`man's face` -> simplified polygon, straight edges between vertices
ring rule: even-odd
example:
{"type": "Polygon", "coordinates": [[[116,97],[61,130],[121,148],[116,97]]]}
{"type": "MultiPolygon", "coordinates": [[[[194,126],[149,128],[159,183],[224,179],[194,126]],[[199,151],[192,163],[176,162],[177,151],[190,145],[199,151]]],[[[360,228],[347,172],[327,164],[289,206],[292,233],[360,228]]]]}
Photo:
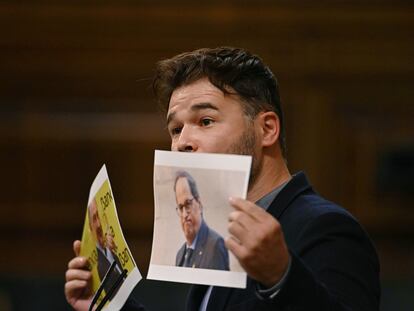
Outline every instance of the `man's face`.
{"type": "Polygon", "coordinates": [[[256,135],[253,122],[246,117],[242,108],[241,100],[236,95],[225,94],[219,89],[212,85],[207,78],[203,78],[192,83],[178,88],[173,92],[170,101],[167,116],[167,125],[171,140],[171,150],[176,151],[215,153],[225,153],[249,155],[253,155],[253,163],[251,175],[251,181],[255,178],[260,168],[261,162],[256,155],[258,150],[256,142],[256,135]]]}
{"type": "Polygon", "coordinates": [[[90,205],[89,208],[89,220],[92,233],[95,239],[97,240],[101,247],[104,247],[105,245],[104,237],[102,228],[98,212],[97,206],[95,201],[93,200],[90,205]]]}
{"type": "Polygon", "coordinates": [[[199,230],[202,220],[202,209],[200,204],[192,195],[190,187],[186,178],[182,177],[177,180],[175,188],[176,199],[181,225],[183,231],[188,244],[192,243],[199,230]]]}

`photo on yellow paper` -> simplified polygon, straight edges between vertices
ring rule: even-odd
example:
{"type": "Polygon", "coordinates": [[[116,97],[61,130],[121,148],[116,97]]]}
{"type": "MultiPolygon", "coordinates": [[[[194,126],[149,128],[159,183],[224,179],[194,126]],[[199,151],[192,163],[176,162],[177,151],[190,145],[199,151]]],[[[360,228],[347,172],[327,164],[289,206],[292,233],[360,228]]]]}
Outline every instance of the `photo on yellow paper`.
{"type": "Polygon", "coordinates": [[[104,165],[99,172],[91,187],[89,197],[82,236],[81,251],[80,255],[88,258],[89,266],[92,273],[92,289],[93,293],[102,290],[101,294],[96,295],[96,304],[105,303],[103,310],[113,311],[121,309],[131,292],[136,285],[142,278],[127,244],[122,232],[118,217],[114,199],[105,165],[104,165]]]}

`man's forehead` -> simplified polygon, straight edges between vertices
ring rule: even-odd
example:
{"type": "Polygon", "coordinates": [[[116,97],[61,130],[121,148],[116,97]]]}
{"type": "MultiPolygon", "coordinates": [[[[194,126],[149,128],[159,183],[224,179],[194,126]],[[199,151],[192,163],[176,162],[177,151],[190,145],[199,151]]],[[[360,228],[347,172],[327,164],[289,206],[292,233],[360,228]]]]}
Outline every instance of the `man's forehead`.
{"type": "Polygon", "coordinates": [[[189,189],[189,183],[186,177],[182,176],[183,177],[179,177],[176,182],[176,189],[177,191],[181,190],[185,190],[189,189]]]}
{"type": "Polygon", "coordinates": [[[89,211],[93,212],[96,211],[97,211],[97,207],[94,201],[92,201],[89,206],[89,211]]]}
{"type": "Polygon", "coordinates": [[[205,78],[192,83],[187,85],[181,86],[173,91],[170,100],[168,110],[174,110],[178,105],[183,104],[189,104],[193,103],[204,102],[208,99],[216,98],[220,99],[224,98],[225,94],[219,89],[212,84],[209,80],[205,78]]]}

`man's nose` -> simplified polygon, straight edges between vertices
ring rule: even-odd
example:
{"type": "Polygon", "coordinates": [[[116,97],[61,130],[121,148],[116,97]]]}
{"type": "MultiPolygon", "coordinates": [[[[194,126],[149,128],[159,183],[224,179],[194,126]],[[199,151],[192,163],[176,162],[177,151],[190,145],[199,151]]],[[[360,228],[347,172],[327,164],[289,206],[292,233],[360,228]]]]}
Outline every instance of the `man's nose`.
{"type": "Polygon", "coordinates": [[[194,132],[194,131],[191,126],[184,125],[182,129],[177,143],[177,150],[181,152],[194,152],[196,151],[198,147],[195,141],[194,132]]]}
{"type": "Polygon", "coordinates": [[[182,211],[182,213],[185,218],[189,217],[189,216],[192,212],[192,208],[190,207],[184,207],[182,211]]]}

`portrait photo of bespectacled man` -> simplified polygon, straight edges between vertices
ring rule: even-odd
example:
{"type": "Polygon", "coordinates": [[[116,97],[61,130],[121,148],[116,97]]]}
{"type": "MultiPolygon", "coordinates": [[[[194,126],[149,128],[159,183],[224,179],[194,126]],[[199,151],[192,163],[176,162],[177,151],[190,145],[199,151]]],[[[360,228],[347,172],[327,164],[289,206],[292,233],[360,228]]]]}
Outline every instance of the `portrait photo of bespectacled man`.
{"type": "Polygon", "coordinates": [[[176,202],[176,209],[184,236],[185,242],[178,251],[176,257],[176,266],[211,269],[229,270],[229,256],[222,237],[215,231],[208,226],[203,216],[203,206],[197,186],[196,181],[188,172],[182,170],[177,172],[175,176],[174,187],[176,202]]]}
{"type": "Polygon", "coordinates": [[[233,209],[228,202],[229,196],[246,196],[251,160],[249,156],[209,154],[198,155],[189,153],[179,153],[160,150],[156,150],[154,160],[154,230],[150,264],[147,278],[153,280],[160,280],[196,284],[224,286],[243,288],[246,282],[246,274],[234,256],[228,249],[225,242],[229,235],[227,227],[228,216],[233,209]]]}

